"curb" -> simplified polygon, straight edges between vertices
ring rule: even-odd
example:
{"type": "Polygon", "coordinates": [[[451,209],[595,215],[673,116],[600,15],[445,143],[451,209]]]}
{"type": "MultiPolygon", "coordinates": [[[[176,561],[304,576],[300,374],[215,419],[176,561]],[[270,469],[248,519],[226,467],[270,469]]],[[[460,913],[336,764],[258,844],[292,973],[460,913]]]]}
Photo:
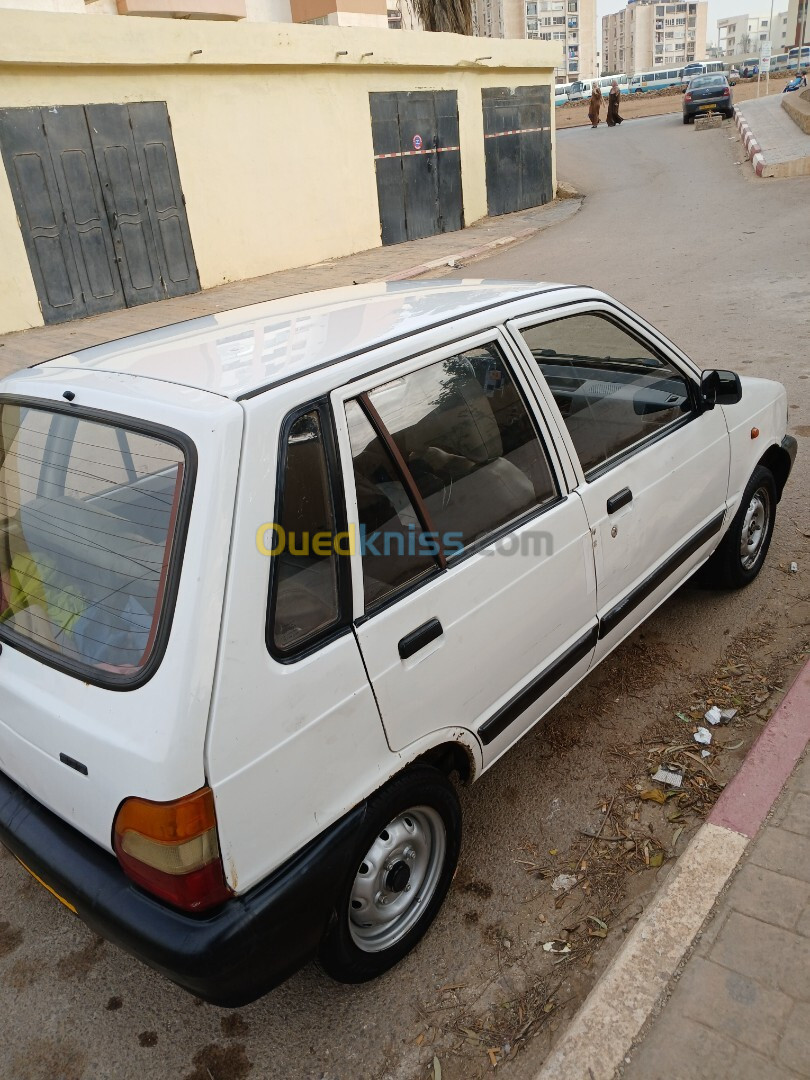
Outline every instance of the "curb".
{"type": "Polygon", "coordinates": [[[585,1001],[561,1039],[536,1076],[536,1080],[611,1080],[668,986],[746,850],[768,814],[810,738],[810,664],[808,660],[751,749],[737,774],[727,787],[656,896],[585,1001]]]}
{"type": "MultiPolygon", "coordinates": [[[[476,247],[461,250],[455,253],[445,255],[437,259],[413,266],[382,278],[385,282],[394,282],[417,277],[439,268],[459,265],[487,255],[501,247],[525,240],[561,222],[553,221],[515,231],[512,235],[499,237],[476,247]]],[[[581,208],[585,198],[579,193],[565,196],[565,201],[577,201],[577,205],[563,220],[573,217],[581,208]]]]}
{"type": "Polygon", "coordinates": [[[740,111],[738,106],[734,106],[734,118],[748,157],[751,161],[756,175],[762,177],[765,164],[764,157],[760,147],[755,139],[748,123],[740,111]]]}

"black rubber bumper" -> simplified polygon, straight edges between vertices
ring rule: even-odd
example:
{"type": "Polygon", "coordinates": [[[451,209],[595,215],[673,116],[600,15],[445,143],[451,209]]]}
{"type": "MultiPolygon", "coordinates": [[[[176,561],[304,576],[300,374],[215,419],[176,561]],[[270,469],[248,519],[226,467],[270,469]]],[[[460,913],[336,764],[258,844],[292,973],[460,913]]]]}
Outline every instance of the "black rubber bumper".
{"type": "Polygon", "coordinates": [[[212,914],[195,918],[156,901],[127,879],[115,858],[46,809],[0,771],[0,841],[58,895],[68,901],[89,927],[197,996],[213,1004],[231,1007],[244,1005],[281,983],[314,955],[333,914],[336,897],[344,882],[356,831],[365,814],[365,805],[360,805],[249,892],[232,899],[212,914]]]}
{"type": "Polygon", "coordinates": [[[797,440],[793,436],[785,435],[781,442],[782,449],[787,453],[790,460],[790,466],[788,471],[788,475],[794,465],[797,453],[797,440]]]}

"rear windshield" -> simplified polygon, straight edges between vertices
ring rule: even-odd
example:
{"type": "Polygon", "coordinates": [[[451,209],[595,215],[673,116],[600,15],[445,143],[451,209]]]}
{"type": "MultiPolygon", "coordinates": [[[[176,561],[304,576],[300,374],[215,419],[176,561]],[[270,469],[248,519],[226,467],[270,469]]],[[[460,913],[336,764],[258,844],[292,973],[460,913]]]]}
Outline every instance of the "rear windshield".
{"type": "Polygon", "coordinates": [[[153,654],[164,609],[172,557],[181,525],[181,499],[187,467],[183,449],[165,439],[100,420],[11,403],[0,403],[0,636],[55,661],[57,665],[105,684],[138,680],[153,654]]]}
{"type": "Polygon", "coordinates": [[[707,76],[697,77],[692,80],[691,85],[691,89],[702,88],[715,85],[721,86],[725,84],[726,80],[723,75],[709,75],[707,76]]]}

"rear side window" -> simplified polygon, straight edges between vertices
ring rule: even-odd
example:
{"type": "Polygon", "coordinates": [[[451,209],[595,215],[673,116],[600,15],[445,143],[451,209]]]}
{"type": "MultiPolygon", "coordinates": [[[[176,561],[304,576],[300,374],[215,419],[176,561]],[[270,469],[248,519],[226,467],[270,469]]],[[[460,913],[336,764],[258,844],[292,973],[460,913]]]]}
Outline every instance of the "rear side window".
{"type": "Polygon", "coordinates": [[[186,513],[183,497],[189,470],[186,454],[178,443],[111,422],[5,402],[0,407],[0,637],[31,649],[63,668],[106,685],[138,681],[154,653],[160,625],[167,613],[171,572],[186,513]]]}
{"type": "Polygon", "coordinates": [[[321,637],[336,626],[340,619],[339,584],[339,554],[341,539],[336,530],[323,427],[319,410],[315,408],[294,418],[288,427],[282,448],[283,458],[277,522],[273,537],[264,540],[274,556],[272,620],[272,640],[275,650],[283,655],[297,652],[321,637]]]}

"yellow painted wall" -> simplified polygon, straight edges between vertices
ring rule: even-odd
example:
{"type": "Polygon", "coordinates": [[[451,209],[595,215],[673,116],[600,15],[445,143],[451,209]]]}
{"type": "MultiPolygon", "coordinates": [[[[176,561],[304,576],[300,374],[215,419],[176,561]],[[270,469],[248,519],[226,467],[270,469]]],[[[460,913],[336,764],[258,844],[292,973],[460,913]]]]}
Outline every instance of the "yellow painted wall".
{"type": "MultiPolygon", "coordinates": [[[[487,213],[481,87],[552,83],[553,48],[544,43],[474,39],[460,36],[359,29],[244,23],[231,24],[120,18],[86,19],[71,15],[2,11],[0,15],[0,107],[37,106],[163,100],[167,102],[202,288],[364,250],[381,244],[368,96],[373,91],[448,89],[458,91],[465,220],[469,225],[487,213]],[[483,53],[493,59],[475,62],[483,53]]],[[[43,323],[5,171],[0,167],[0,333],[43,323]]]]}

